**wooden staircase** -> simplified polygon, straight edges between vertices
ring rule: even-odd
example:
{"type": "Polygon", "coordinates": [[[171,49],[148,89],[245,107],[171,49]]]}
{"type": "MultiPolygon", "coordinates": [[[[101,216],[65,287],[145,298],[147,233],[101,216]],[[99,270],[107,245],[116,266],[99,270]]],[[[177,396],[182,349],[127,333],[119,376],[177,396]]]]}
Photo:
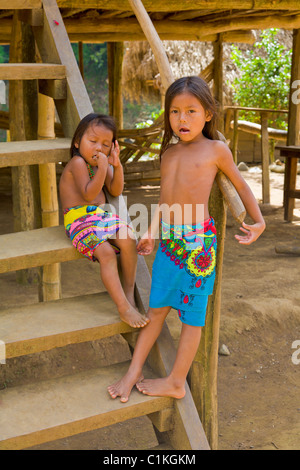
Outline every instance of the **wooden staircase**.
{"type": "MultiPolygon", "coordinates": [[[[110,398],[106,390],[107,386],[122,376],[129,365],[126,362],[67,376],[31,384],[8,388],[0,391],[0,449],[23,449],[54,440],[103,427],[135,417],[148,415],[157,429],[165,433],[174,449],[208,450],[209,446],[189,389],[186,384],[186,397],[181,400],[146,396],[134,390],[128,403],[124,404],[110,398]]],[[[83,82],[58,8],[55,0],[31,1],[15,0],[10,8],[23,9],[18,17],[31,24],[37,45],[43,64],[0,64],[0,80],[40,80],[40,88],[53,97],[65,137],[60,139],[0,143],[0,167],[39,165],[68,161],[70,140],[79,120],[93,110],[83,82]]],[[[121,334],[133,348],[137,334],[131,327],[121,321],[108,294],[103,293],[45,301],[37,304],[5,309],[0,312],[0,339],[5,345],[7,360],[68,345],[90,341],[121,334]]],[[[64,226],[51,226],[33,230],[0,235],[0,273],[60,263],[81,258],[65,235],[64,226]]],[[[163,331],[152,351],[145,369],[146,376],[163,376],[171,370],[175,355],[175,349],[168,328],[164,325],[163,331]]],[[[137,270],[136,293],[138,305],[143,311],[147,309],[151,278],[143,258],[139,257],[137,270]]],[[[123,198],[112,199],[108,196],[123,218],[128,216],[123,198]]],[[[5,2],[0,0],[0,9],[6,9],[5,2]]]]}

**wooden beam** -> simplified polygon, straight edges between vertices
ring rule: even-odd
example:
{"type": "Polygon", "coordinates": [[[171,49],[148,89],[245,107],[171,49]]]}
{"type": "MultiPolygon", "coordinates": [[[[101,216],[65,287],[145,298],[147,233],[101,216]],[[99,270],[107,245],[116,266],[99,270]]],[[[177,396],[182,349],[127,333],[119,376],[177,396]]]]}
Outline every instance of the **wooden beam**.
{"type": "Polygon", "coordinates": [[[8,2],[5,0],[0,0],[0,10],[7,10],[28,9],[32,9],[41,8],[42,4],[42,0],[11,0],[8,2]]]}
{"type": "MultiPolygon", "coordinates": [[[[71,42],[76,42],[81,41],[84,43],[98,43],[111,42],[134,41],[144,41],[147,39],[144,33],[131,33],[127,27],[126,31],[115,33],[114,31],[103,33],[86,33],[79,31],[75,33],[70,33],[69,36],[71,42]]],[[[173,33],[160,33],[159,36],[161,40],[177,40],[192,41],[213,42],[217,40],[218,35],[215,34],[204,36],[197,34],[176,32],[175,27],[173,33]]],[[[235,43],[254,44],[256,37],[252,31],[233,31],[223,33],[223,41],[227,43],[235,43]]],[[[9,37],[0,35],[0,43],[9,43],[9,37]]]]}
{"type": "MultiPolygon", "coordinates": [[[[300,27],[300,15],[291,15],[285,16],[270,15],[262,17],[251,16],[242,18],[226,19],[220,19],[210,22],[206,22],[197,20],[191,21],[177,21],[167,20],[153,21],[153,24],[158,34],[182,34],[198,36],[202,38],[214,34],[223,33],[233,31],[265,29],[271,26],[279,28],[291,29],[300,27]]],[[[141,34],[142,29],[134,18],[120,19],[116,20],[110,19],[104,19],[100,21],[97,19],[85,17],[74,20],[71,18],[66,19],[65,23],[68,34],[83,33],[128,32],[141,34]]]]}
{"type": "MultiPolygon", "coordinates": [[[[232,9],[257,10],[278,10],[279,8],[286,11],[299,10],[299,0],[281,0],[280,3],[278,1],[260,0],[194,0],[191,2],[179,0],[168,0],[167,2],[163,2],[160,0],[144,0],[143,2],[147,11],[164,12],[199,10],[228,10],[232,9]]],[[[121,11],[130,11],[129,0],[57,0],[58,8],[80,8],[91,9],[89,8],[99,9],[121,11]]]]}

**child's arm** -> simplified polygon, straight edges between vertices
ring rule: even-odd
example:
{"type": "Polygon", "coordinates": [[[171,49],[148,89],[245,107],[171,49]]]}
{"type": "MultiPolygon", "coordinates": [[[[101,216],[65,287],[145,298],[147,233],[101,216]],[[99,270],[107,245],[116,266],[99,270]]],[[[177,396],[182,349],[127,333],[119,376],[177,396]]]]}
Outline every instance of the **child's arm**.
{"type": "Polygon", "coordinates": [[[97,158],[97,162],[98,170],[91,180],[88,173],[86,162],[83,158],[78,156],[74,156],[71,161],[72,163],[72,167],[71,171],[76,185],[85,201],[90,202],[94,200],[99,194],[103,187],[107,171],[108,165],[107,158],[105,154],[99,153],[99,156],[97,158]]]}
{"type": "Polygon", "coordinates": [[[257,202],[250,188],[240,173],[240,172],[235,164],[230,150],[227,145],[221,142],[216,142],[217,164],[218,168],[230,179],[240,196],[243,202],[247,212],[252,219],[254,223],[253,225],[248,225],[243,222],[242,227],[239,229],[246,234],[245,236],[235,235],[235,238],[242,244],[248,245],[254,242],[261,234],[265,228],[265,223],[257,202]]]}
{"type": "Polygon", "coordinates": [[[115,197],[119,196],[122,192],[124,187],[124,177],[123,168],[119,158],[120,151],[119,146],[117,140],[112,145],[111,151],[108,159],[108,163],[112,165],[114,169],[113,172],[110,167],[108,167],[107,174],[105,180],[105,184],[110,194],[115,197]]]}
{"type": "Polygon", "coordinates": [[[159,227],[159,222],[160,216],[159,218],[160,208],[160,204],[159,202],[156,208],[150,225],[148,229],[145,233],[141,238],[137,245],[137,250],[138,254],[143,255],[147,255],[151,254],[155,246],[155,240],[159,227]]]}

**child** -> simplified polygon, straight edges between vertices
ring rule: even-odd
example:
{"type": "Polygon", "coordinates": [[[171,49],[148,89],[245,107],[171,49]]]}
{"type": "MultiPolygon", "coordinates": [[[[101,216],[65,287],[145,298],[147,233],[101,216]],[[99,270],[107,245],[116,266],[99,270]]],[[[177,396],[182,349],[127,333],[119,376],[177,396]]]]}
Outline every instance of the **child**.
{"type": "MultiPolygon", "coordinates": [[[[201,334],[201,328],[205,323],[205,318],[208,295],[212,294],[215,275],[216,233],[214,222],[208,211],[208,200],[216,174],[220,170],[229,177],[237,190],[254,224],[241,227],[244,236],[235,235],[239,243],[248,245],[256,240],[266,227],[257,203],[251,191],[233,161],[232,155],[227,145],[219,140],[216,131],[216,109],[214,100],[206,83],[198,77],[184,77],[174,82],[167,91],[165,101],[165,129],[161,152],[161,190],[159,207],[176,205],[180,210],[174,213],[170,225],[165,221],[163,212],[160,230],[160,241],[152,271],[152,280],[148,316],[151,322],[140,332],[129,370],[123,378],[107,389],[113,399],[120,395],[121,402],[126,402],[134,384],[143,394],[181,398],[185,395],[185,380],[199,345],[201,334]],[[165,319],[171,308],[177,309],[182,323],[181,335],[175,362],[171,372],[166,378],[143,380],[142,367],[153,345],[160,333],[165,319]],[[197,215],[199,207],[203,209],[203,217],[199,219],[197,215]],[[177,137],[177,144],[170,145],[172,137],[177,137]],[[179,215],[184,215],[180,223],[179,215]]],[[[159,221],[158,212],[148,230],[136,246],[140,255],[149,255],[155,247],[155,234],[159,221]]]]}
{"type": "Polygon", "coordinates": [[[135,238],[129,234],[130,228],[118,216],[106,211],[101,207],[106,201],[103,189],[104,185],[112,196],[119,196],[123,189],[123,170],[119,158],[119,147],[116,138],[116,128],[113,117],[91,113],[83,118],[76,129],[71,144],[71,158],[62,173],[59,186],[61,202],[64,213],[64,225],[67,233],[76,249],[91,260],[99,262],[102,281],[117,307],[121,319],[133,327],[143,327],[150,321],[141,315],[136,309],[134,297],[134,290],[137,259],[135,238]],[[116,250],[120,252],[120,261],[123,277],[123,288],[119,279],[116,255],[116,250]]]}

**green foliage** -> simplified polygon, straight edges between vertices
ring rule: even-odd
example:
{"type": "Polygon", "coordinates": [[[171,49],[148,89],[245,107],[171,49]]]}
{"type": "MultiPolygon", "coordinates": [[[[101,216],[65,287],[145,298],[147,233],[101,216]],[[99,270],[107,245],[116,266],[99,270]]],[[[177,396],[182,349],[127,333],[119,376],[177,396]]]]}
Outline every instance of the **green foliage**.
{"type": "Polygon", "coordinates": [[[146,119],[146,121],[139,122],[135,124],[136,129],[137,128],[141,128],[150,127],[159,116],[163,113],[163,109],[159,110],[161,111],[153,111],[148,119],[146,119]]]}
{"type": "MultiPolygon", "coordinates": [[[[270,29],[262,32],[261,37],[261,41],[254,44],[253,49],[243,52],[233,45],[232,48],[231,58],[240,72],[240,76],[234,80],[233,85],[234,92],[233,97],[235,104],[245,107],[253,107],[277,109],[288,109],[289,90],[292,50],[288,50],[285,46],[281,45],[276,37],[279,29],[270,29]]],[[[286,116],[283,114],[274,114],[269,114],[270,118],[269,124],[283,129],[287,128],[286,116]]],[[[246,113],[240,112],[240,117],[256,122],[260,122],[260,115],[257,113],[246,113]]]]}
{"type": "Polygon", "coordinates": [[[0,46],[0,63],[7,63],[9,60],[9,46],[2,46],[4,45],[0,46]]]}

